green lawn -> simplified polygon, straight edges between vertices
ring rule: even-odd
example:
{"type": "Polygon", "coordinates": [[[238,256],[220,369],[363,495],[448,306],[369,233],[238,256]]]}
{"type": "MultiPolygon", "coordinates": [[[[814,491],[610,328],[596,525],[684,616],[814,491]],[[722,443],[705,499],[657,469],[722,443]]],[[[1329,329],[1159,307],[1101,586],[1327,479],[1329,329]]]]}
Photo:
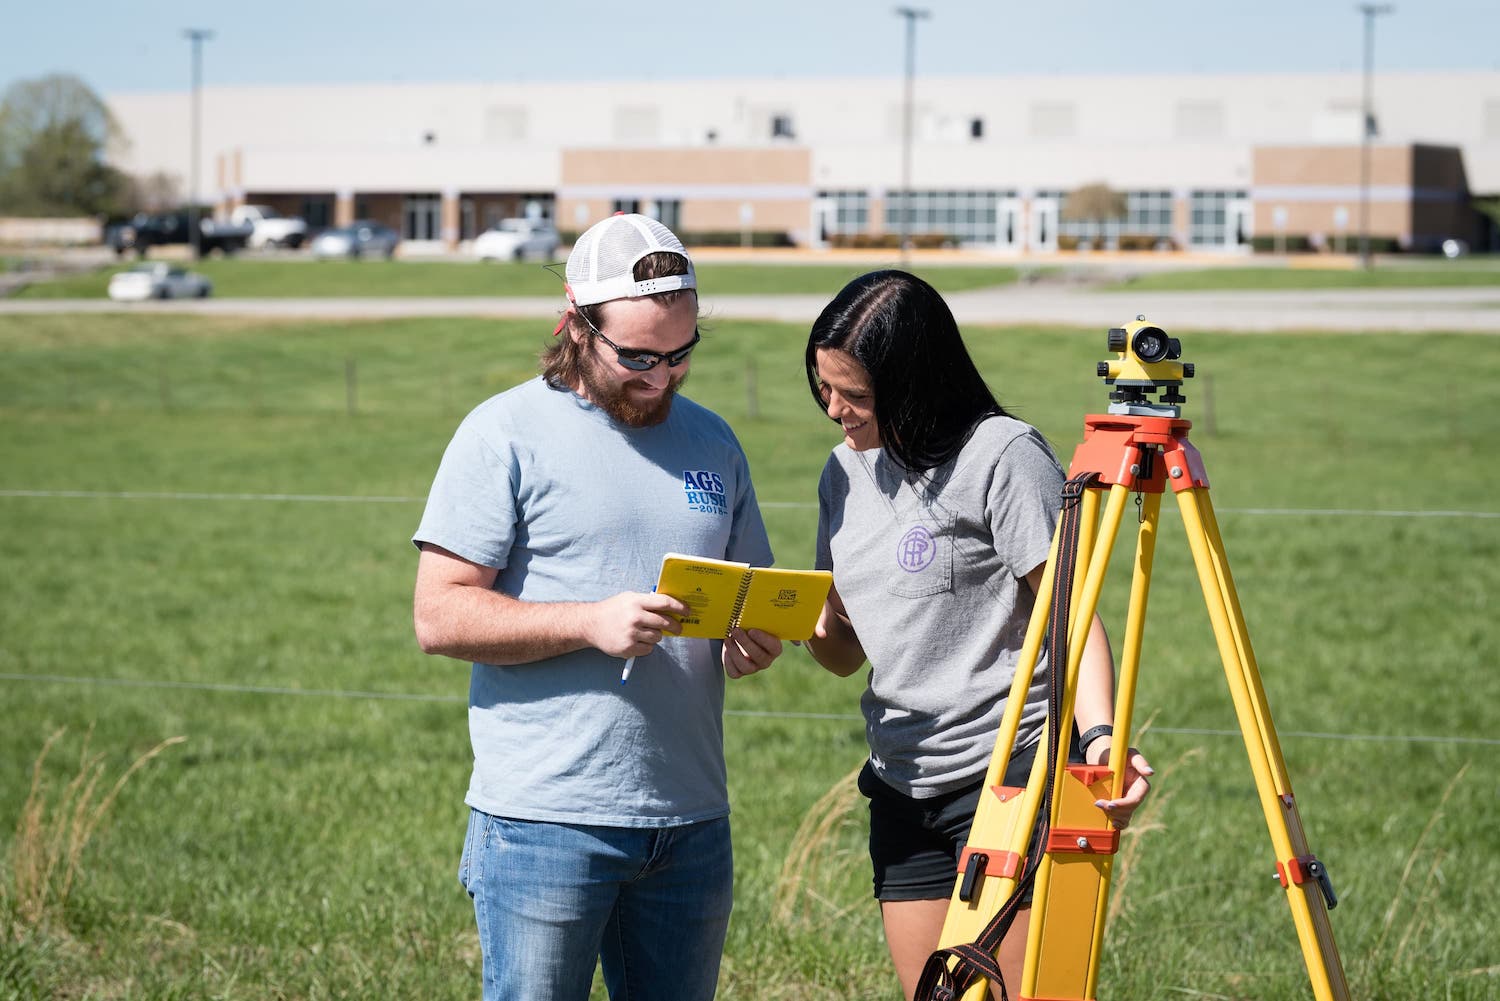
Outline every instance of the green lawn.
{"type": "MultiPolygon", "coordinates": [[[[479,957],[467,900],[455,881],[469,761],[465,724],[466,665],[419,654],[409,628],[414,529],[432,472],[458,418],[478,401],[529,376],[545,333],[534,323],[462,319],[268,323],[206,317],[7,316],[0,342],[0,761],[0,998],[475,998],[479,957]],[[27,894],[27,847],[55,843],[47,824],[97,770],[96,805],[133,759],[181,735],[129,779],[83,847],[69,893],[27,894]],[[65,727],[39,771],[47,812],[29,827],[23,809],[44,742],[65,727]]],[[[1309,837],[1342,896],[1332,919],[1355,998],[1487,999],[1500,989],[1495,706],[1500,706],[1500,506],[1494,499],[1500,339],[1465,335],[1202,335],[1183,344],[1200,375],[1186,389],[1230,558],[1309,837]]],[[[1124,840],[1099,997],[1300,998],[1311,996],[1176,514],[1167,513],[1157,562],[1136,718],[1150,725],[1137,741],[1158,768],[1157,792],[1124,840]]],[[[863,857],[863,812],[847,780],[864,755],[858,680],[832,678],[795,648],[771,671],[730,685],[726,737],[735,823],[737,902],[720,985],[724,999],[896,998],[863,857]],[[821,837],[797,840],[798,826],[828,793],[821,837]]],[[[816,477],[836,432],[810,401],[799,366],[806,330],[784,324],[719,322],[695,356],[688,393],[726,414],[747,447],[780,562],[803,566],[812,558],[816,477]]],[[[1104,407],[1102,330],[972,329],[969,346],[1004,401],[1070,456],[1084,414],[1104,407]]],[[[1117,637],[1125,587],[1117,566],[1102,608],[1117,637]]]]}
{"type": "MultiPolygon", "coordinates": [[[[561,296],[562,267],[556,264],[554,273],[535,263],[483,263],[468,261],[331,261],[218,258],[194,263],[192,268],[213,280],[215,296],[223,298],[417,296],[561,296]]],[[[746,264],[709,261],[698,266],[701,284],[719,294],[765,293],[834,295],[849,279],[870,269],[867,265],[806,265],[746,264]]],[[[944,293],[1015,282],[1017,269],[991,266],[940,266],[919,271],[944,293]]],[[[129,261],[91,273],[30,285],[18,294],[30,298],[104,298],[110,274],[131,266],[129,261]]]]}

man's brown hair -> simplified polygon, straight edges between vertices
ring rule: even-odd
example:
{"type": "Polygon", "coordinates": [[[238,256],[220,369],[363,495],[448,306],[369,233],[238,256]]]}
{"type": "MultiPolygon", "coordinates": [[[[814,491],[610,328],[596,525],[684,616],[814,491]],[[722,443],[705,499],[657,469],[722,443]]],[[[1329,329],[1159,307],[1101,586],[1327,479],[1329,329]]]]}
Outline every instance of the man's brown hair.
{"type": "MultiPolygon", "coordinates": [[[[540,358],[540,370],[545,381],[554,388],[572,388],[581,382],[582,352],[590,349],[593,332],[589,324],[602,330],[602,314],[600,309],[605,303],[576,307],[565,328],[543,352],[540,358]],[[580,335],[578,340],[573,336],[575,332],[580,335]]],[[[679,254],[670,252],[655,252],[644,256],[634,265],[633,276],[636,282],[688,273],[688,260],[679,254]]],[[[680,296],[697,294],[691,289],[677,289],[650,296],[670,307],[680,296]]]]}

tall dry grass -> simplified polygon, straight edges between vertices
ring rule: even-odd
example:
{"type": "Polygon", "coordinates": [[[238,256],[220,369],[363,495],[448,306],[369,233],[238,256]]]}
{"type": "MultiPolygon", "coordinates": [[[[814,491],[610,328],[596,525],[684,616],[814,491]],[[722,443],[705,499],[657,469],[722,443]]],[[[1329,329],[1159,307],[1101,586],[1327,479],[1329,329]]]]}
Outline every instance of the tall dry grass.
{"type": "Polygon", "coordinates": [[[91,732],[85,736],[75,775],[55,795],[45,773],[45,763],[52,750],[67,728],[58,728],[48,737],[33,763],[31,785],[16,826],[16,833],[9,850],[6,884],[2,884],[4,909],[15,932],[57,927],[81,871],[84,852],[127,782],[146,764],[169,747],[187,740],[185,736],[170,737],[136,758],[101,796],[106,773],[105,752],[90,752],[91,732]]]}
{"type": "Polygon", "coordinates": [[[1437,885],[1446,855],[1442,850],[1427,852],[1425,844],[1443,817],[1445,808],[1469,769],[1471,762],[1465,762],[1446,786],[1437,806],[1410,851],[1390,904],[1384,916],[1380,935],[1372,951],[1372,955],[1385,955],[1387,938],[1393,933],[1399,916],[1406,915],[1405,925],[1394,950],[1393,965],[1399,966],[1407,955],[1414,937],[1427,926],[1436,905],[1437,885]],[[1427,862],[1427,868],[1414,900],[1409,899],[1413,875],[1419,861],[1427,862]]]}
{"type": "Polygon", "coordinates": [[[772,914],[773,920],[786,927],[815,926],[843,920],[853,907],[865,904],[868,898],[862,896],[855,902],[840,901],[830,887],[847,886],[850,869],[866,865],[867,855],[863,852],[848,852],[844,847],[846,828],[863,820],[855,808],[863,801],[857,787],[857,778],[865,764],[861,764],[839,780],[813,804],[804,815],[792,839],[775,885],[772,914]]]}

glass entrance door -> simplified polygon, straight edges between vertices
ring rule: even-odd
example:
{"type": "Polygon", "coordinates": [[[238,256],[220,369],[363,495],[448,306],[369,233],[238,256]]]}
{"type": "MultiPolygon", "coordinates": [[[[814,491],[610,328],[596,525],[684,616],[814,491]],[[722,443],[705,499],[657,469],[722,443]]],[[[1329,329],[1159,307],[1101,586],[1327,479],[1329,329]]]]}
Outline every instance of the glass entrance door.
{"type": "Polygon", "coordinates": [[[1227,249],[1247,253],[1251,251],[1251,238],[1253,234],[1253,212],[1249,199],[1236,197],[1229,200],[1225,206],[1225,245],[1227,249]]]}
{"type": "Polygon", "coordinates": [[[1023,248],[1024,230],[1022,216],[1022,202],[1016,198],[1002,198],[996,203],[995,216],[995,234],[994,245],[997,250],[1018,251],[1023,248]]]}
{"type": "Polygon", "coordinates": [[[412,195],[405,198],[403,216],[404,226],[403,239],[418,241],[441,239],[441,198],[436,195],[412,195]]]}
{"type": "Polygon", "coordinates": [[[1032,251],[1053,252],[1057,250],[1057,234],[1059,210],[1059,200],[1054,197],[1034,197],[1031,202],[1030,221],[1027,243],[1027,248],[1032,251]]]}

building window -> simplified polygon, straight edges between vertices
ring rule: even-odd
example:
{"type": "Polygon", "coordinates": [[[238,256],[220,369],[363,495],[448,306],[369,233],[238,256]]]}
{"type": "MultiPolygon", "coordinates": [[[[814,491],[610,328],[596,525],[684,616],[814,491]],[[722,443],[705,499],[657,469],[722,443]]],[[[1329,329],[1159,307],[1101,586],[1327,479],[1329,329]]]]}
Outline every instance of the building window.
{"type": "Polygon", "coordinates": [[[645,202],[645,214],[661,223],[674,231],[679,228],[681,216],[681,201],[676,199],[660,199],[653,201],[645,202]]]}
{"type": "Polygon", "coordinates": [[[611,214],[619,213],[635,214],[640,212],[640,201],[633,199],[616,199],[612,201],[611,214]]]}
{"type": "Polygon", "coordinates": [[[413,195],[406,198],[404,202],[403,223],[403,238],[413,240],[436,240],[441,238],[441,197],[434,195],[413,195]]]}
{"type": "Polygon", "coordinates": [[[1233,234],[1228,231],[1229,203],[1245,199],[1245,192],[1217,190],[1213,191],[1192,191],[1190,198],[1189,244],[1193,246],[1221,246],[1238,242],[1240,234],[1233,234]]]}
{"type": "MultiPolygon", "coordinates": [[[[1171,191],[1135,191],[1126,193],[1126,215],[1122,218],[1107,220],[1073,220],[1059,221],[1058,234],[1092,239],[1101,238],[1108,242],[1116,241],[1122,234],[1155,236],[1169,239],[1173,233],[1173,199],[1171,191]]],[[[1066,216],[1067,195],[1063,194],[1059,216],[1066,216]]]]}
{"type": "Polygon", "coordinates": [[[302,199],[300,207],[300,214],[305,221],[309,230],[318,230],[326,228],[332,223],[332,199],[327,196],[310,196],[302,199]]]}
{"type": "Polygon", "coordinates": [[[657,141],[659,137],[659,109],[655,107],[617,107],[614,112],[613,131],[614,140],[627,143],[649,143],[657,141]]]}
{"type": "Polygon", "coordinates": [[[1073,104],[1060,102],[1038,102],[1031,105],[1029,112],[1029,133],[1032,138],[1044,139],[1067,138],[1074,136],[1076,132],[1076,112],[1073,104]]]}
{"type": "Polygon", "coordinates": [[[796,138],[791,114],[779,113],[773,115],[771,121],[771,137],[791,139],[796,138]]]}
{"type": "Polygon", "coordinates": [[[1001,199],[1015,197],[1014,191],[981,190],[977,191],[912,191],[908,200],[901,192],[889,192],[885,207],[885,226],[887,233],[903,233],[903,211],[909,207],[910,233],[914,235],[941,235],[960,243],[993,244],[997,238],[997,208],[1001,199]]]}
{"type": "Polygon", "coordinates": [[[817,197],[831,201],[834,205],[834,213],[825,230],[825,235],[850,235],[867,233],[869,228],[868,194],[864,191],[850,190],[836,191],[821,191],[817,197]]]}
{"type": "Polygon", "coordinates": [[[1224,133],[1223,115],[1225,110],[1219,101],[1184,101],[1177,104],[1175,111],[1174,131],[1176,138],[1190,140],[1208,140],[1222,138],[1224,133]]]}
{"type": "Polygon", "coordinates": [[[1500,141],[1500,98],[1492,98],[1485,101],[1483,113],[1483,138],[1490,141],[1500,141]]]}
{"type": "Polygon", "coordinates": [[[484,117],[484,138],[487,143],[503,144],[525,141],[527,133],[527,108],[519,106],[491,105],[486,109],[484,117]]]}

